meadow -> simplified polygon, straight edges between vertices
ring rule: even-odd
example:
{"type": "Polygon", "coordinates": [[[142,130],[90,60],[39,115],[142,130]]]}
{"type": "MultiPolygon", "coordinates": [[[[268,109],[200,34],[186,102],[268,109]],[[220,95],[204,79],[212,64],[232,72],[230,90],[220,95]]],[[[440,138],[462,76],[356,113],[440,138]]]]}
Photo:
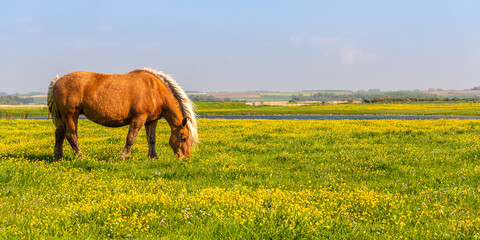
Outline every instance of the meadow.
{"type": "Polygon", "coordinates": [[[125,238],[151,238],[252,239],[262,238],[283,239],[339,238],[352,239],[477,239],[480,235],[480,120],[338,120],[332,121],[288,120],[245,120],[199,119],[200,142],[190,159],[176,159],[167,143],[170,129],[162,120],[157,129],[157,145],[158,159],[148,159],[145,131],[141,131],[132,150],[132,158],[125,161],[119,159],[128,128],[105,128],[83,119],[79,124],[79,141],[86,158],[76,158],[65,142],[65,160],[53,163],[54,126],[49,120],[0,120],[0,238],[9,239],[63,238],[68,239],[125,238]]]}
{"type": "Polygon", "coordinates": [[[0,105],[0,119],[3,118],[9,118],[10,116],[14,118],[20,117],[21,114],[23,119],[24,117],[25,119],[25,115],[28,115],[28,117],[39,116],[47,116],[48,114],[48,108],[45,106],[11,106],[7,107],[3,106],[0,105]]]}
{"type": "Polygon", "coordinates": [[[373,114],[378,115],[390,114],[399,115],[445,115],[468,116],[480,116],[480,103],[431,103],[387,104],[319,104],[300,106],[295,106],[295,103],[290,106],[251,106],[241,103],[196,103],[199,114],[218,115],[310,115],[326,115],[330,114],[339,115],[373,114]]]}
{"type": "MultiPolygon", "coordinates": [[[[443,102],[437,103],[379,104],[317,104],[301,106],[296,106],[293,104],[290,106],[271,106],[267,105],[261,106],[251,106],[244,103],[237,102],[219,103],[207,103],[199,102],[196,103],[198,115],[272,115],[312,115],[316,114],[323,115],[333,114],[338,115],[374,114],[379,115],[385,114],[408,115],[445,115],[468,116],[480,116],[480,103],[447,103],[443,102]]],[[[0,107],[0,112],[5,119],[5,113],[8,112],[14,117],[18,117],[28,111],[28,117],[39,116],[47,116],[49,110],[45,107],[0,107]]]]}

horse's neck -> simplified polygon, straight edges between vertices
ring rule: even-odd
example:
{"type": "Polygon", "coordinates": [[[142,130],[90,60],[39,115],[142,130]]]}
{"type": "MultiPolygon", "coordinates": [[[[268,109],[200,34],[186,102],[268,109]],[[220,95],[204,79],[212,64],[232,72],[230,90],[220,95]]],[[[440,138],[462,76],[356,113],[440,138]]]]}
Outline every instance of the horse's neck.
{"type": "Polygon", "coordinates": [[[180,126],[183,119],[183,114],[179,105],[177,101],[177,104],[169,104],[165,109],[163,113],[163,116],[169,124],[171,128],[180,126]]]}

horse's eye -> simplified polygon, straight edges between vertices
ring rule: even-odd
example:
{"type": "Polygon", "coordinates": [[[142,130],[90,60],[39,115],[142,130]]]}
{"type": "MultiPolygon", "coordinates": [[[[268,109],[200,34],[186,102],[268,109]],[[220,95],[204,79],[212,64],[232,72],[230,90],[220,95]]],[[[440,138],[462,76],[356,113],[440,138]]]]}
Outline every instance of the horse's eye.
{"type": "Polygon", "coordinates": [[[181,141],[185,142],[186,141],[186,137],[185,136],[181,136],[181,141]]]}

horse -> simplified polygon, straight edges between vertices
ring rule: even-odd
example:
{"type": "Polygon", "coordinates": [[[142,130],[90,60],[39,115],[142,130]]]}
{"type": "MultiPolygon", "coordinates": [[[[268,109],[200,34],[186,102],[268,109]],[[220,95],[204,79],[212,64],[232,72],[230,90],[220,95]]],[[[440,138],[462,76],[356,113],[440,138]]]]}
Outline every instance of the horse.
{"type": "Polygon", "coordinates": [[[134,70],[124,74],[111,74],[83,71],[77,71],[69,73],[61,77],[57,76],[51,80],[47,96],[48,108],[56,128],[55,133],[54,162],[63,159],[63,142],[66,137],[76,156],[80,157],[84,156],[78,144],[77,132],[78,128],[78,117],[82,114],[95,123],[109,127],[118,127],[130,125],[121,158],[128,159],[135,140],[140,129],[145,125],[148,145],[148,156],[155,159],[157,155],[155,148],[155,133],[158,120],[164,118],[168,123],[171,129],[169,144],[177,158],[189,157],[191,153],[191,148],[198,143],[197,123],[195,113],[195,106],[175,80],[170,76],[158,71],[148,68],[134,70]]]}

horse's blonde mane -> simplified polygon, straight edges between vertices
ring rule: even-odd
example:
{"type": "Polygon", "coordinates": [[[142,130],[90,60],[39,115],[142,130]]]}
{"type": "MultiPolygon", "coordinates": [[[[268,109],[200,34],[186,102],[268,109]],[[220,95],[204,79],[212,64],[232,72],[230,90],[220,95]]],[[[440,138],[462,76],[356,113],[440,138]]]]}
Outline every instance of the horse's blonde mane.
{"type": "Polygon", "coordinates": [[[153,74],[164,81],[170,88],[175,97],[178,101],[180,105],[183,114],[188,120],[187,125],[192,143],[192,147],[193,146],[199,143],[197,128],[197,124],[195,112],[195,106],[191,100],[189,99],[187,95],[174,79],[170,76],[159,71],[156,71],[150,68],[145,68],[142,70],[149,72],[153,74]]]}

